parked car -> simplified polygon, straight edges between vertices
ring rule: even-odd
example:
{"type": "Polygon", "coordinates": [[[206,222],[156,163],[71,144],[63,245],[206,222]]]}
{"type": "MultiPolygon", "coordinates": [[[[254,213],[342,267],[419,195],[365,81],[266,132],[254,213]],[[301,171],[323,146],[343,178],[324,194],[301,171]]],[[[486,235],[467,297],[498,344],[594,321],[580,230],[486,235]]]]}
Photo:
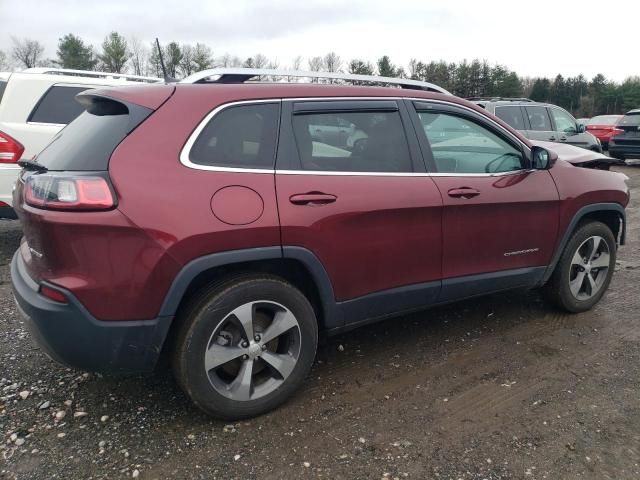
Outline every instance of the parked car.
{"type": "Polygon", "coordinates": [[[156,82],[161,79],[130,75],[47,68],[33,68],[18,72],[0,74],[0,217],[16,218],[11,203],[11,190],[20,169],[17,164],[18,160],[31,158],[49,143],[56,133],[78,116],[85,109],[73,99],[77,93],[100,86],[110,86],[156,82]]]}
{"type": "Polygon", "coordinates": [[[32,161],[24,161],[13,199],[25,236],[10,265],[16,302],[43,349],[53,358],[73,367],[99,371],[149,371],[163,353],[169,355],[177,381],[199,408],[216,417],[239,419],[263,413],[282,403],[298,389],[312,366],[320,333],[334,334],[400,313],[503,290],[545,286],[552,301],[569,312],[587,311],[602,298],[613,275],[618,244],[625,243],[625,208],[630,198],[624,174],[606,171],[609,157],[567,145],[535,144],[486,111],[431,84],[411,80],[311,72],[280,72],[281,76],[325,77],[347,81],[386,83],[407,88],[306,84],[247,84],[255,76],[275,78],[277,70],[222,69],[198,73],[177,84],[111,88],[82,92],[76,97],[87,110],[71,123],[32,161]],[[344,125],[364,136],[350,148],[341,138],[313,139],[317,125],[344,125]]]}
{"type": "Polygon", "coordinates": [[[498,99],[487,100],[473,100],[476,104],[498,117],[530,139],[537,140],[564,143],[584,148],[598,152],[602,152],[602,147],[599,140],[590,133],[585,131],[585,125],[581,124],[567,111],[555,105],[536,102],[526,99],[498,99]]]}
{"type": "Polygon", "coordinates": [[[616,125],[623,117],[623,115],[601,115],[592,118],[586,125],[586,130],[597,138],[605,149],[608,148],[609,141],[616,131],[616,125]]]}
{"type": "Polygon", "coordinates": [[[626,113],[616,126],[616,130],[609,141],[609,153],[612,157],[624,160],[632,158],[640,159],[640,109],[635,109],[626,113]]]}

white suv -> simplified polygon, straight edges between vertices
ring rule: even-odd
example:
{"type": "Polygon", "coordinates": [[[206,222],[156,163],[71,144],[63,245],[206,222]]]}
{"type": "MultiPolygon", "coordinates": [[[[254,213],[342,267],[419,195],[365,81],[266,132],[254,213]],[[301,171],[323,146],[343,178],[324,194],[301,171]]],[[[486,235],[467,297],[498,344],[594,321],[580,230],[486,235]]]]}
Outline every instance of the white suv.
{"type": "Polygon", "coordinates": [[[83,111],[84,107],[74,100],[75,95],[85,90],[99,87],[161,82],[161,79],[131,75],[49,68],[32,68],[16,73],[0,72],[0,217],[14,218],[11,199],[13,186],[20,170],[17,162],[22,159],[29,159],[42,150],[61,129],[73,120],[83,111]]]}

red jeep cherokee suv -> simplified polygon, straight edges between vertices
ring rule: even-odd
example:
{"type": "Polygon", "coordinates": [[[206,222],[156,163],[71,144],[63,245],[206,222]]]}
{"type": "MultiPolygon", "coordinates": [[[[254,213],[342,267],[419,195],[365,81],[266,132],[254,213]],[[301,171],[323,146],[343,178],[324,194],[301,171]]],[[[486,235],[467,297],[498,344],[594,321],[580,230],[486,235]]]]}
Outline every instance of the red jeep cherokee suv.
{"type": "Polygon", "coordinates": [[[51,357],[70,366],[97,371],[150,371],[163,351],[170,353],[176,379],[195,403],[206,412],[224,418],[241,418],[263,413],[281,403],[301,385],[313,362],[320,331],[335,333],[399,313],[502,290],[544,286],[558,305],[571,312],[585,311],[599,301],[611,281],[618,243],[624,243],[628,191],[623,174],[606,171],[608,157],[568,146],[534,145],[500,120],[463,99],[410,84],[411,89],[309,84],[246,84],[241,77],[220,75],[217,82],[139,86],[87,91],[77,97],[87,110],[57,135],[35,161],[26,161],[13,195],[25,236],[10,265],[16,300],[39,342],[51,357]],[[568,163],[550,149],[563,148],[568,163]]]}

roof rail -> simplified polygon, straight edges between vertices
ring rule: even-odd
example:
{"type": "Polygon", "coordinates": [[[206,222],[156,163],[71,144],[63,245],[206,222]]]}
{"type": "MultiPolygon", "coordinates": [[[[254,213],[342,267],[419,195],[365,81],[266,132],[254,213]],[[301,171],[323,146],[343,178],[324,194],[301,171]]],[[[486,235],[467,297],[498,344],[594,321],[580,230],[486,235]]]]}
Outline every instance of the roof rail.
{"type": "Polygon", "coordinates": [[[108,78],[151,83],[164,81],[160,78],[150,77],[134,75],[105,72],[80,70],[56,68],[37,67],[35,68],[27,68],[20,73],[50,74],[59,75],[63,75],[78,76],[92,78],[108,78]]]}
{"type": "Polygon", "coordinates": [[[375,76],[351,74],[346,74],[334,72],[293,71],[270,69],[230,68],[214,68],[195,73],[183,79],[179,83],[219,83],[223,84],[234,83],[243,83],[256,78],[259,82],[261,77],[282,77],[286,80],[292,77],[297,78],[327,79],[361,83],[391,85],[395,85],[407,89],[423,90],[452,95],[448,91],[434,84],[410,79],[375,76]]]}
{"type": "Polygon", "coordinates": [[[498,101],[529,102],[533,102],[535,101],[528,98],[521,97],[523,98],[517,97],[487,97],[477,96],[475,97],[468,97],[467,100],[472,101],[498,101]]]}

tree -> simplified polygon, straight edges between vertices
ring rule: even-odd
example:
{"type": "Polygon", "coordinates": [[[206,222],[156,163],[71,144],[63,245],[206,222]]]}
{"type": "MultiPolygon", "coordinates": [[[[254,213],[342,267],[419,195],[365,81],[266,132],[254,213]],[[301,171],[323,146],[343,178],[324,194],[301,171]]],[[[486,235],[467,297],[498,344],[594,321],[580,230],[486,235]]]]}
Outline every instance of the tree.
{"type": "Polygon", "coordinates": [[[85,45],[81,38],[70,33],[59,39],[57,53],[57,59],[56,64],[63,68],[82,70],[94,70],[98,62],[91,45],[85,45]]]}
{"type": "Polygon", "coordinates": [[[131,56],[131,64],[133,71],[134,75],[143,75],[147,74],[148,67],[147,64],[147,59],[149,55],[147,49],[140,40],[136,36],[132,36],[129,41],[130,50],[131,56]]]}
{"type": "Polygon", "coordinates": [[[371,63],[358,59],[354,59],[349,62],[348,71],[352,74],[369,75],[374,75],[374,69],[371,63]]]}
{"type": "Polygon", "coordinates": [[[258,69],[262,69],[267,68],[267,67],[269,63],[269,59],[264,55],[259,53],[258,52],[253,59],[254,63],[254,68],[258,69]]]}
{"type": "Polygon", "coordinates": [[[38,66],[42,60],[42,55],[44,52],[44,46],[38,41],[26,38],[21,40],[15,37],[12,37],[13,46],[12,51],[12,58],[17,61],[20,66],[24,66],[24,68],[32,68],[38,66]]]}
{"type": "Polygon", "coordinates": [[[7,57],[4,51],[0,50],[0,70],[5,70],[9,69],[9,63],[7,59],[7,57]]]}
{"type": "Polygon", "coordinates": [[[196,68],[194,60],[195,50],[191,45],[187,44],[182,44],[181,50],[182,56],[179,65],[179,69],[182,76],[185,77],[190,75],[196,71],[196,68]]]}
{"type": "Polygon", "coordinates": [[[391,63],[390,58],[386,55],[385,55],[379,59],[377,63],[378,69],[378,75],[385,77],[397,77],[397,72],[396,67],[391,63]]]}
{"type": "Polygon", "coordinates": [[[323,61],[322,57],[316,56],[317,57],[312,57],[308,59],[308,62],[309,70],[313,72],[318,72],[322,70],[324,65],[324,61],[323,61]]]}
{"type": "Polygon", "coordinates": [[[292,70],[296,71],[299,70],[300,70],[303,58],[302,56],[296,56],[292,61],[292,70]]]}
{"type": "Polygon", "coordinates": [[[114,31],[107,36],[103,42],[102,47],[102,53],[99,57],[103,69],[108,72],[117,73],[122,73],[126,64],[130,57],[128,46],[126,39],[116,32],[114,31]]]}
{"type": "Polygon", "coordinates": [[[167,72],[167,75],[173,78],[177,78],[179,69],[183,56],[182,52],[179,45],[175,42],[170,42],[165,49],[164,56],[164,60],[167,72]]]}
{"type": "Polygon", "coordinates": [[[342,65],[342,61],[340,57],[334,52],[330,52],[326,54],[323,60],[324,65],[324,69],[328,72],[340,72],[342,65]]]}
{"type": "Polygon", "coordinates": [[[156,42],[152,42],[150,47],[150,53],[148,59],[148,63],[152,74],[158,77],[164,77],[160,57],[160,56],[156,42]]]}
{"type": "Polygon", "coordinates": [[[212,68],[214,64],[212,51],[211,48],[204,44],[197,42],[193,54],[193,61],[195,72],[200,71],[212,68]]]}

